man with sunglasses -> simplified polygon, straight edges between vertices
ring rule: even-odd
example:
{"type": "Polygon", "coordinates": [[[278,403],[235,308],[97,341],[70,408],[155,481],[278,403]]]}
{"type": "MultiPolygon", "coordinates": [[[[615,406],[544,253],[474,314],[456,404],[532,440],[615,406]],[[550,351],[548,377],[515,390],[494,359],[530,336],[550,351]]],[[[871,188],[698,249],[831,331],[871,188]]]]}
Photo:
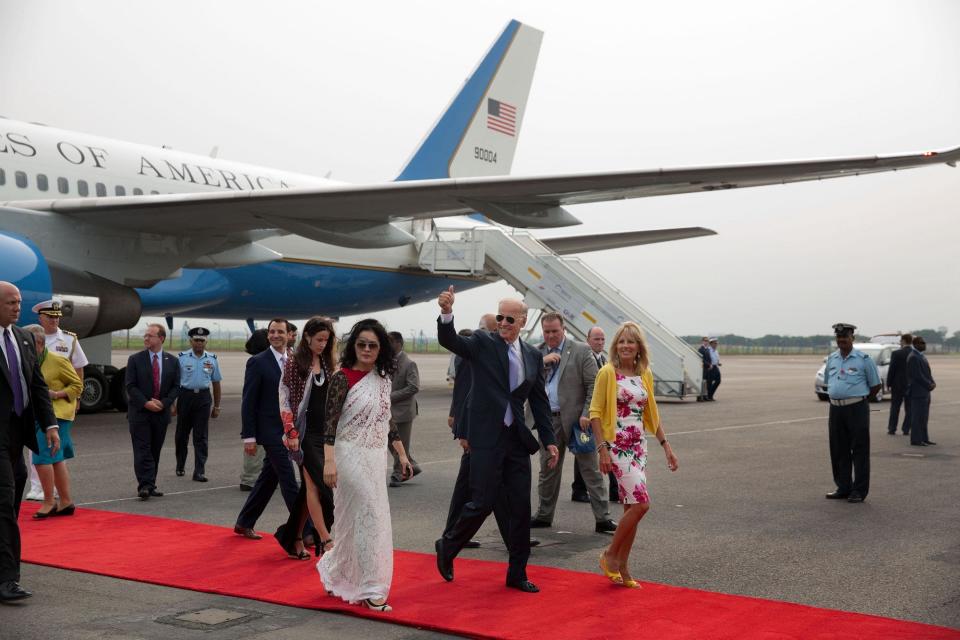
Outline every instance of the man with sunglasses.
{"type": "Polygon", "coordinates": [[[520,300],[504,299],[499,302],[496,334],[478,331],[469,336],[458,335],[453,323],[454,288],[452,286],[438,297],[441,314],[438,320],[438,339],[442,346],[470,362],[473,379],[469,401],[464,410],[466,433],[462,443],[471,456],[469,473],[470,501],[463,507],[457,520],[435,543],[438,570],[445,580],[453,581],[453,560],[476,533],[492,510],[502,492],[506,492],[509,512],[509,562],[505,586],[530,593],[539,592],[538,587],[527,579],[526,566],[530,551],[530,525],[531,455],[539,451],[541,441],[548,454],[550,468],[555,467],[559,456],[551,421],[550,404],[546,394],[542,353],[518,338],[527,318],[527,308],[520,300]],[[524,404],[529,401],[540,442],[534,436],[524,420],[524,404]]]}
{"type": "Polygon", "coordinates": [[[218,418],[220,411],[221,387],[221,376],[217,356],[204,350],[211,331],[203,327],[194,327],[188,331],[192,349],[180,353],[178,357],[180,368],[180,392],[175,410],[177,421],[175,438],[176,452],[176,476],[184,476],[190,435],[192,430],[195,458],[192,480],[200,482],[208,482],[204,472],[208,453],[208,424],[210,418],[218,418]]]}

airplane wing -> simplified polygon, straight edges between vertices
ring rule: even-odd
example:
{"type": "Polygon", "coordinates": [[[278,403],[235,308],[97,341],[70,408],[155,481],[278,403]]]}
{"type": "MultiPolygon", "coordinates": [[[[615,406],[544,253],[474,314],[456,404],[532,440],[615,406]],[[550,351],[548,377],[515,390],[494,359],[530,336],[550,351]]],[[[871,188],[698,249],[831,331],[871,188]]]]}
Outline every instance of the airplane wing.
{"type": "Polygon", "coordinates": [[[413,236],[392,225],[391,221],[463,215],[478,212],[499,223],[524,228],[569,226],[580,222],[562,206],[636,198],[782,184],[845,177],[939,164],[955,165],[960,156],[960,147],[947,150],[886,156],[874,156],[717,166],[527,177],[501,176],[406,181],[366,185],[342,185],[323,188],[201,193],[8,202],[8,207],[55,212],[88,223],[144,232],[189,234],[236,232],[255,229],[278,228],[316,240],[359,247],[397,246],[411,242],[413,236]]]}
{"type": "Polygon", "coordinates": [[[680,228],[651,230],[543,238],[537,240],[558,254],[565,255],[636,246],[711,235],[716,235],[715,231],[701,227],[680,228]]]}

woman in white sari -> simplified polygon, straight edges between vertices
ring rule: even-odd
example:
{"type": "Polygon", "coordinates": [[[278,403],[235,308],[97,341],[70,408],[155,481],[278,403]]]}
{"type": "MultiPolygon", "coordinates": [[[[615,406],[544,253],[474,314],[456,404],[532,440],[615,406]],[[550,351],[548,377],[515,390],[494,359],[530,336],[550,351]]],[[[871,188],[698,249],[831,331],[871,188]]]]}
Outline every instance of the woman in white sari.
{"type": "Polygon", "coordinates": [[[373,318],[356,323],[350,333],[341,360],[341,369],[331,377],[326,406],[326,426],[324,442],[324,482],[333,489],[337,542],[335,547],[321,558],[317,566],[327,592],[348,602],[381,611],[391,611],[387,598],[392,580],[393,564],[392,530],[386,483],[386,447],[389,441],[399,456],[404,479],[412,476],[412,468],[391,418],[391,375],[395,368],[394,356],[385,328],[373,318]]]}

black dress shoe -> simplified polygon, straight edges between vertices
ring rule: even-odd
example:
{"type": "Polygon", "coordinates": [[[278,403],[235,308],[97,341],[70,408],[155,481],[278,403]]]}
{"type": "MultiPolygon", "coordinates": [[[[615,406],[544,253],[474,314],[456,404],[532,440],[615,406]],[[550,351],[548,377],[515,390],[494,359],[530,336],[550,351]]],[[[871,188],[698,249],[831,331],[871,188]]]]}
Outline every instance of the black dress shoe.
{"type": "Polygon", "coordinates": [[[887,431],[888,435],[896,435],[896,431],[887,431]]]}
{"type": "Polygon", "coordinates": [[[848,503],[861,503],[865,501],[865,497],[859,493],[854,491],[855,492],[851,492],[847,499],[848,503]]]}
{"type": "Polygon", "coordinates": [[[150,490],[145,488],[138,491],[138,495],[141,501],[146,501],[150,496],[150,490]]]}
{"type": "Polygon", "coordinates": [[[242,527],[239,525],[235,525],[234,529],[234,533],[236,534],[252,540],[258,540],[263,539],[261,535],[251,528],[242,527]]]}
{"type": "Polygon", "coordinates": [[[180,477],[185,475],[185,473],[184,469],[178,468],[175,470],[176,476],[180,477]]]}
{"type": "Polygon", "coordinates": [[[208,482],[208,479],[202,474],[194,474],[192,478],[193,481],[202,482],[208,482]]]}
{"type": "Polygon", "coordinates": [[[157,488],[153,488],[149,490],[149,495],[152,497],[163,497],[164,493],[163,492],[156,489],[157,488]]]}
{"type": "Polygon", "coordinates": [[[242,483],[239,486],[239,487],[241,491],[248,492],[252,490],[252,486],[242,483]]]}
{"type": "Polygon", "coordinates": [[[596,522],[595,527],[595,532],[600,533],[612,535],[616,531],[617,525],[616,523],[609,519],[596,522]]]}
{"type": "Polygon", "coordinates": [[[444,546],[444,541],[442,538],[435,541],[436,559],[438,571],[445,581],[451,581],[454,579],[452,559],[447,559],[444,546]]]}
{"type": "Polygon", "coordinates": [[[470,539],[464,544],[464,548],[472,548],[470,549],[482,547],[481,546],[481,542],[475,539],[470,539]]]}
{"type": "Polygon", "coordinates": [[[910,445],[913,446],[919,446],[923,447],[928,445],[924,442],[920,442],[916,443],[911,442],[910,445]]]}
{"type": "Polygon", "coordinates": [[[531,529],[538,528],[550,528],[552,525],[552,523],[539,519],[535,518],[530,521],[530,525],[529,525],[531,529]]]}
{"type": "Polygon", "coordinates": [[[538,593],[539,589],[536,585],[528,580],[524,580],[517,582],[507,582],[506,585],[509,588],[517,589],[524,592],[531,593],[538,593]]]}
{"type": "Polygon", "coordinates": [[[825,495],[826,498],[836,500],[843,499],[847,499],[851,494],[842,492],[840,490],[836,490],[832,492],[825,495]]]}
{"type": "Polygon", "coordinates": [[[390,481],[388,486],[391,488],[396,488],[401,486],[402,484],[402,480],[397,478],[392,477],[390,481]]]}
{"type": "Polygon", "coordinates": [[[535,538],[530,538],[529,542],[529,546],[532,547],[538,546],[542,543],[539,539],[535,538]]]}
{"type": "Polygon", "coordinates": [[[0,601],[13,601],[31,597],[32,593],[23,589],[16,581],[7,581],[0,584],[0,601]]]}
{"type": "Polygon", "coordinates": [[[575,502],[584,503],[589,503],[589,498],[587,492],[574,492],[571,497],[571,501],[575,502]]]}
{"type": "Polygon", "coordinates": [[[936,444],[935,442],[927,440],[922,443],[926,445],[927,446],[935,446],[936,444]]]}

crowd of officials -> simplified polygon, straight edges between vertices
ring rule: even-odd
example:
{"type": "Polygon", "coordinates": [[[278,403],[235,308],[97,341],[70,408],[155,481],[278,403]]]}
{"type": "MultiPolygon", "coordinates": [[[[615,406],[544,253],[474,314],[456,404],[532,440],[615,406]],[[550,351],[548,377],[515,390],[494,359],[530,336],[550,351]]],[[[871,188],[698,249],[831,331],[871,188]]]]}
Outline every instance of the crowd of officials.
{"type": "MultiPolygon", "coordinates": [[[[523,301],[505,298],[476,330],[454,328],[454,289],[439,295],[438,339],[452,353],[453,395],[447,423],[463,452],[443,532],[435,544],[438,571],[446,581],[454,580],[454,560],[463,548],[479,546],[474,536],[492,512],[509,553],[505,586],[534,594],[540,589],[526,577],[532,528],[552,528],[560,492],[563,459],[568,452],[574,459],[573,499],[590,503],[595,533],[613,536],[599,558],[600,571],[617,586],[639,588],[628,565],[639,522],[651,506],[646,474],[649,437],[654,436],[672,472],[679,462],[664,432],[657,407],[647,345],[641,327],[629,321],[617,328],[606,350],[603,329],[592,327],[584,344],[567,336],[562,314],[541,315],[542,344],[534,346],[519,338],[528,316],[523,301]],[[530,501],[533,453],[539,453],[536,511],[530,501]],[[623,506],[617,523],[610,516],[613,501],[623,506]]],[[[260,347],[249,342],[241,405],[247,496],[233,527],[236,534],[257,541],[256,523],[278,487],[290,514],[274,535],[287,557],[302,560],[318,557],[317,570],[328,595],[385,612],[393,573],[392,535],[388,491],[422,472],[409,450],[419,382],[417,366],[404,352],[402,335],[388,332],[376,319],[361,320],[339,342],[332,320],[320,316],[308,319],[298,340],[295,326],[282,317],[270,320],[260,347]],[[394,455],[388,482],[383,478],[385,449],[394,455]]],[[[70,517],[75,511],[66,464],[73,455],[71,428],[82,386],[83,353],[75,336],[59,329],[60,302],[52,299],[34,307],[41,324],[18,328],[20,296],[15,286],[0,281],[0,318],[3,384],[0,393],[0,597],[5,602],[30,596],[19,584],[19,532],[16,519],[28,475],[21,451],[28,446],[43,502],[32,518],[70,517]]],[[[177,417],[175,475],[185,476],[190,438],[194,444],[192,480],[206,483],[208,420],[220,414],[221,374],[217,357],[204,349],[210,332],[201,326],[189,331],[191,348],[175,356],[162,350],[167,334],[162,324],[147,325],[143,350],[129,356],[125,378],[137,493],[141,501],[163,496],[156,482],[167,425],[177,417]]],[[[836,324],[837,350],[826,359],[825,376],[830,401],[829,440],[835,490],[826,497],[862,503],[869,491],[869,414],[866,402],[881,389],[876,364],[853,346],[853,325],[836,324]]],[[[915,446],[932,446],[927,429],[930,394],[935,387],[922,338],[905,335],[888,371],[892,396],[889,433],[896,434],[900,405],[905,406],[904,432],[915,446]]],[[[705,338],[701,350],[706,384],[702,400],[712,400],[720,379],[716,340],[705,338]]]]}

